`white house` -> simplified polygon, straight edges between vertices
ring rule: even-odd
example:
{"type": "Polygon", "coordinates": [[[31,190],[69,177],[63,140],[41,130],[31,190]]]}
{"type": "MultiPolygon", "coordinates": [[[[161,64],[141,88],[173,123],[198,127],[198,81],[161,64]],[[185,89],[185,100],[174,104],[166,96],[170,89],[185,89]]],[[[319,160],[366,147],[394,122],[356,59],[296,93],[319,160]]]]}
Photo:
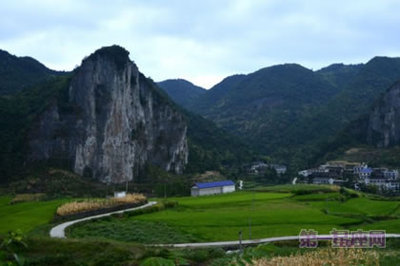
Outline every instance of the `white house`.
{"type": "Polygon", "coordinates": [[[126,192],[124,191],[117,191],[119,192],[114,192],[114,198],[122,198],[126,196],[126,192]]]}
{"type": "Polygon", "coordinates": [[[334,184],[334,180],[335,181],[333,178],[325,177],[316,177],[318,178],[313,178],[313,184],[330,184],[330,185],[334,184]]]}
{"type": "Polygon", "coordinates": [[[226,193],[233,192],[235,191],[235,184],[233,181],[229,180],[224,180],[226,181],[222,181],[203,183],[195,183],[195,184],[191,189],[191,196],[197,196],[210,195],[226,193]]]}
{"type": "Polygon", "coordinates": [[[398,170],[387,170],[383,172],[385,178],[393,180],[397,180],[399,178],[399,174],[398,170]]]}

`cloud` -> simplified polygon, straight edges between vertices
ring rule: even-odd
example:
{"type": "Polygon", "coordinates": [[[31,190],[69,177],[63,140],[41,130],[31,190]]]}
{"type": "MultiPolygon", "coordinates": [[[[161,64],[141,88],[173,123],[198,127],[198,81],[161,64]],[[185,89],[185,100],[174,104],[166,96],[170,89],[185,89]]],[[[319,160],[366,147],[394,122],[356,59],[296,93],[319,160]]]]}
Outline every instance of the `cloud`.
{"type": "Polygon", "coordinates": [[[400,56],[400,36],[396,27],[400,24],[400,17],[397,13],[400,7],[400,2],[393,0],[356,0],[352,1],[282,0],[230,0],[210,1],[179,0],[161,1],[153,0],[141,1],[117,0],[113,1],[67,0],[23,0],[19,1],[5,0],[0,3],[0,48],[18,55],[28,55],[36,58],[52,68],[69,70],[81,62],[82,58],[103,45],[119,44],[131,51],[131,57],[145,74],[156,80],[171,78],[184,78],[203,86],[208,87],[228,75],[239,73],[247,73],[269,65],[290,62],[296,62],[315,69],[336,62],[353,63],[364,62],[376,55],[400,56]]]}

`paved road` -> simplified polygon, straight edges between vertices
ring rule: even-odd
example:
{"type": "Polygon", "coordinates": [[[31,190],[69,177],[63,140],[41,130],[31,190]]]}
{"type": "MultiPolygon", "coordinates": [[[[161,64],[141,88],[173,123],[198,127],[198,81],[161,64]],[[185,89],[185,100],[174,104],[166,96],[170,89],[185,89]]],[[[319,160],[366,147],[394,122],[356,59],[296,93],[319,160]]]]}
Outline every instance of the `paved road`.
{"type": "MultiPolygon", "coordinates": [[[[113,214],[121,213],[146,208],[156,204],[157,202],[153,201],[138,207],[97,215],[66,222],[56,226],[52,228],[50,232],[50,236],[54,238],[66,238],[65,233],[65,229],[70,226],[80,222],[99,218],[109,216],[113,214]]],[[[241,245],[238,240],[235,241],[208,242],[198,243],[190,243],[168,244],[152,244],[147,246],[165,247],[184,248],[195,248],[218,247],[233,247],[241,245]]],[[[299,235],[294,236],[290,236],[274,237],[259,239],[251,240],[244,240],[240,243],[245,246],[252,245],[256,245],[264,243],[268,243],[272,242],[294,240],[299,240],[299,235]]],[[[328,240],[332,239],[332,235],[317,235],[317,240],[328,240]]],[[[400,238],[400,234],[386,234],[386,238],[400,238]]],[[[303,238],[307,238],[306,236],[303,238]]]]}
{"type": "Polygon", "coordinates": [[[138,207],[121,210],[108,213],[91,216],[71,221],[66,222],[58,225],[54,227],[50,230],[50,237],[57,238],[66,238],[65,233],[65,229],[70,226],[77,223],[84,221],[101,218],[115,214],[127,212],[145,208],[155,205],[157,202],[153,201],[138,207]]]}
{"type": "MultiPolygon", "coordinates": [[[[156,244],[151,246],[163,247],[186,248],[195,248],[218,247],[234,247],[240,245],[239,240],[235,241],[229,241],[215,242],[193,243],[167,244],[156,244]]],[[[243,240],[241,244],[245,246],[252,245],[256,245],[264,243],[268,243],[272,242],[292,240],[299,240],[299,235],[294,236],[289,236],[275,237],[267,238],[252,240],[243,240]]],[[[333,238],[332,235],[318,235],[317,238],[319,240],[330,240],[333,238]]],[[[386,238],[400,238],[400,234],[386,234],[386,238]]],[[[302,237],[305,239],[308,237],[302,237]]]]}

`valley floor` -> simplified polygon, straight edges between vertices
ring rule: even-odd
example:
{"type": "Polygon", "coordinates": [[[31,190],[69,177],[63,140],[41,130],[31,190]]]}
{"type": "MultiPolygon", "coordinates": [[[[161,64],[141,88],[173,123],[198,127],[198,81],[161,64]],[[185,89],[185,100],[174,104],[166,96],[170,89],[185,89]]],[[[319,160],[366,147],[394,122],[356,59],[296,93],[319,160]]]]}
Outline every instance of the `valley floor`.
{"type": "Polygon", "coordinates": [[[174,243],[223,241],[238,240],[241,231],[243,239],[255,239],[278,236],[298,235],[302,229],[312,229],[321,234],[328,234],[332,229],[365,230],[384,230],[388,233],[400,233],[400,202],[395,200],[374,199],[361,194],[360,197],[344,195],[338,191],[331,191],[326,193],[314,193],[302,195],[292,193],[264,192],[238,192],[229,194],[196,198],[189,197],[183,198],[172,198],[168,200],[178,201],[178,207],[166,210],[137,216],[106,219],[75,226],[70,230],[69,235],[74,238],[103,238],[121,241],[147,243],[174,243]]]}
{"type": "MultiPolygon", "coordinates": [[[[164,248],[146,247],[141,244],[202,242],[237,240],[241,231],[243,239],[252,239],[299,234],[301,229],[312,229],[321,234],[328,234],[332,229],[361,230],[384,230],[388,233],[400,233],[400,202],[396,199],[383,198],[336,187],[322,186],[289,185],[264,188],[215,196],[168,198],[165,204],[173,206],[165,209],[161,208],[149,213],[125,214],[91,221],[73,226],[67,231],[68,240],[50,239],[48,235],[50,229],[54,224],[53,219],[57,206],[73,199],[62,199],[47,201],[38,201],[10,204],[11,196],[0,196],[0,236],[7,237],[7,232],[19,229],[25,234],[28,248],[22,248],[19,252],[31,262],[61,263],[60,265],[73,265],[67,254],[74,254],[81,263],[94,262],[121,262],[119,258],[136,263],[149,261],[165,260],[176,264],[176,260],[195,262],[205,262],[216,265],[224,265],[245,257],[256,262],[262,258],[270,258],[281,255],[286,256],[292,255],[301,256],[305,250],[298,249],[299,241],[293,241],[287,244],[270,244],[245,249],[243,256],[227,255],[220,249],[194,250],[169,250],[164,248]],[[99,246],[106,247],[107,256],[96,257],[95,252],[99,246]]],[[[374,258],[380,261],[396,261],[399,256],[400,241],[395,239],[388,241],[388,249],[380,250],[374,258]]],[[[330,244],[321,244],[322,250],[330,244]]]]}

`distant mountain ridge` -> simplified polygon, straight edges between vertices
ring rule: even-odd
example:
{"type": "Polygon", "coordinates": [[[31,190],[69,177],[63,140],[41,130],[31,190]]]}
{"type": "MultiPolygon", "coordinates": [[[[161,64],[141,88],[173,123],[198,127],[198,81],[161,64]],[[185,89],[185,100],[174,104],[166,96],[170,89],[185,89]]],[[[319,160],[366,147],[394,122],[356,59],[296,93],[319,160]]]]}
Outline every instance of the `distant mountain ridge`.
{"type": "Polygon", "coordinates": [[[170,79],[166,80],[156,83],[161,88],[167,93],[170,98],[178,104],[186,108],[188,107],[187,103],[194,101],[198,97],[206,93],[206,91],[204,88],[197,86],[190,82],[186,80],[182,79],[170,79]]]}
{"type": "Polygon", "coordinates": [[[30,57],[18,57],[10,54],[4,50],[0,50],[0,95],[6,94],[10,94],[15,93],[46,79],[53,76],[65,75],[67,73],[52,70],[48,68],[38,61],[30,57]]]}
{"type": "Polygon", "coordinates": [[[368,112],[376,99],[391,85],[400,78],[400,58],[376,57],[364,64],[350,65],[334,64],[316,71],[305,68],[297,64],[285,64],[264,68],[246,75],[236,75],[228,77],[202,95],[193,100],[185,103],[186,108],[211,120],[229,132],[246,138],[248,143],[263,153],[267,153],[278,160],[296,166],[309,164],[320,144],[332,138],[354,120],[368,112]]]}

